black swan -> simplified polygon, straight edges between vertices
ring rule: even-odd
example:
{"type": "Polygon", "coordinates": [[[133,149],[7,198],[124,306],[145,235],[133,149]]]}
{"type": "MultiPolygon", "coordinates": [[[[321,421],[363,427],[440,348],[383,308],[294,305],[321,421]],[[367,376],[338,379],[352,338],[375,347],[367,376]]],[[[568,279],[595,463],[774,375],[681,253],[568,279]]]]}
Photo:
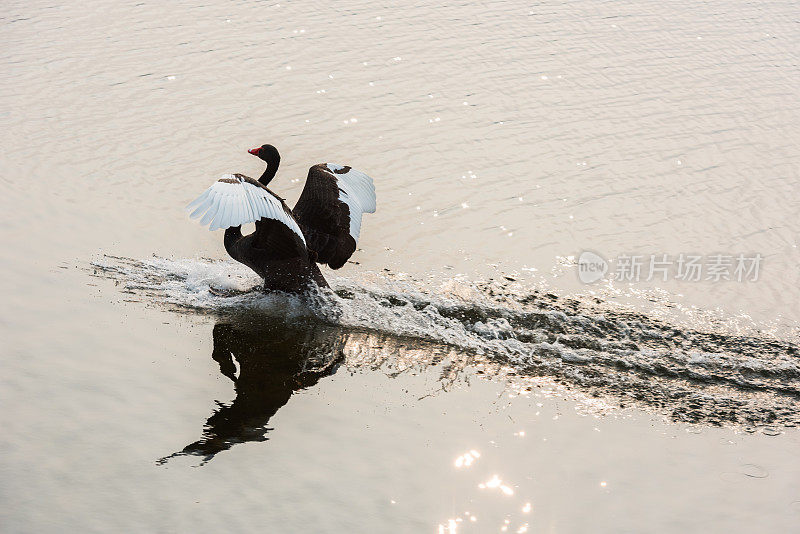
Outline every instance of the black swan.
{"type": "Polygon", "coordinates": [[[266,144],[248,151],[268,164],[259,181],[240,174],[224,175],[188,206],[192,218],[202,217],[201,224],[209,224],[209,230],[225,229],[224,246],[231,257],[249,267],[264,279],[264,289],[299,293],[314,285],[328,287],[327,283],[316,263],[326,264],[333,269],[341,268],[355,251],[360,232],[362,214],[376,212],[375,190],[372,178],[350,167],[328,163],[317,164],[311,167],[302,193],[293,210],[267,186],[276,174],[280,161],[280,155],[274,146],[266,144]],[[240,225],[255,221],[256,231],[243,237],[240,225]]]}

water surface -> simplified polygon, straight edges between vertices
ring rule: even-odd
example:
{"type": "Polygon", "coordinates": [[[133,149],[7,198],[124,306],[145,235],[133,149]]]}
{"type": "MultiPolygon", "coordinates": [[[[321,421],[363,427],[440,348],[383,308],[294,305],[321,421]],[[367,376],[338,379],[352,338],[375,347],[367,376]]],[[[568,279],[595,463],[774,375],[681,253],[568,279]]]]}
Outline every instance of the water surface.
{"type": "Polygon", "coordinates": [[[2,18],[0,109],[3,292],[0,445],[0,521],[8,531],[213,531],[264,528],[277,531],[561,531],[790,530],[800,521],[797,416],[800,283],[797,216],[800,107],[797,8],[793,2],[498,2],[442,4],[353,2],[116,3],[100,0],[81,3],[7,2],[2,18]],[[350,164],[376,178],[379,212],[366,218],[354,263],[330,276],[338,293],[307,302],[253,294],[251,275],[225,260],[220,237],[188,221],[181,208],[224,172],[260,173],[262,164],[245,150],[268,141],[284,156],[274,187],[293,205],[310,165],[322,161],[350,164]],[[612,259],[622,254],[761,254],[764,258],[758,282],[649,282],[582,285],[570,257],[588,249],[612,259]]]}

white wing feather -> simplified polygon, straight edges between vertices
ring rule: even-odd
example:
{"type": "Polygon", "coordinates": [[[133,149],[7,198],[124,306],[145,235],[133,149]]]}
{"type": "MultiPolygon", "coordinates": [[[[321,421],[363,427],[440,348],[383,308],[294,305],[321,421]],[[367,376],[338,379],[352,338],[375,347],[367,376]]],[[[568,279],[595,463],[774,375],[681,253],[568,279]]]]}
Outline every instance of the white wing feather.
{"type": "Polygon", "coordinates": [[[305,245],[305,239],[301,230],[292,216],[285,212],[282,202],[265,189],[248,182],[244,179],[233,175],[224,175],[196,199],[189,204],[186,209],[191,212],[190,217],[195,218],[203,217],[199,222],[203,225],[209,224],[209,230],[238,226],[266,218],[280,221],[301,238],[305,245]]]}
{"type": "Polygon", "coordinates": [[[340,174],[334,171],[341,171],[345,166],[331,163],[326,163],[327,168],[336,179],[340,190],[339,199],[348,205],[350,212],[350,234],[357,243],[360,235],[362,213],[374,213],[376,209],[376,197],[374,183],[371,177],[360,171],[351,168],[348,172],[340,174]]]}

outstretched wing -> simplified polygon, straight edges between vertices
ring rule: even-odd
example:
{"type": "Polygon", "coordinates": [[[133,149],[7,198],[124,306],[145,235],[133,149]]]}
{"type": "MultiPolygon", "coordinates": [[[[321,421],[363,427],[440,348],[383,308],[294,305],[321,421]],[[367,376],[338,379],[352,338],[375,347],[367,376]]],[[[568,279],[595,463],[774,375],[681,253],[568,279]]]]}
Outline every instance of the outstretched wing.
{"type": "Polygon", "coordinates": [[[281,199],[257,181],[240,174],[229,174],[223,176],[196,199],[187,206],[191,218],[203,217],[200,222],[203,225],[209,224],[209,230],[223,229],[266,219],[271,219],[284,224],[305,243],[305,238],[291,212],[281,199]]]}
{"type": "Polygon", "coordinates": [[[327,163],[321,163],[310,168],[304,189],[293,211],[294,216],[305,234],[308,247],[317,252],[317,262],[327,264],[334,269],[340,268],[354,252],[360,234],[362,213],[375,213],[376,207],[375,189],[372,179],[365,174],[350,167],[327,163]]]}

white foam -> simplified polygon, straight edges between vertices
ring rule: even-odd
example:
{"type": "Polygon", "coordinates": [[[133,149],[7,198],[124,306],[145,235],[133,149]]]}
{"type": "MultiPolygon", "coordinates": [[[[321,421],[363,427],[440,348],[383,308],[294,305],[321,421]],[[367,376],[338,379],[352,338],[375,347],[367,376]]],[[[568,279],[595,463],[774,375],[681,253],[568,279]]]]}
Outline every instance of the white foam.
{"type": "Polygon", "coordinates": [[[755,419],[769,413],[791,414],[782,395],[771,396],[773,391],[800,392],[800,369],[790,341],[778,342],[771,338],[708,335],[630,313],[630,309],[592,309],[592,303],[554,297],[544,292],[515,294],[509,287],[455,278],[432,290],[402,274],[388,276],[368,272],[357,281],[328,274],[333,290],[324,290],[305,297],[260,292],[261,280],[249,269],[232,261],[153,258],[143,261],[106,257],[93,263],[101,275],[119,280],[127,292],[138,292],[158,302],[201,311],[240,311],[257,310],[286,317],[313,316],[327,323],[399,337],[430,341],[477,355],[521,371],[534,368],[533,376],[551,375],[570,382],[626,396],[636,391],[637,398],[650,398],[653,404],[693,402],[708,405],[705,412],[696,409],[674,410],[681,416],[715,418],[719,407],[734,403],[736,417],[755,419]],[[758,391],[759,396],[740,406],[743,392],[758,391]],[[700,389],[684,380],[713,385],[713,389],[700,389]]]}

